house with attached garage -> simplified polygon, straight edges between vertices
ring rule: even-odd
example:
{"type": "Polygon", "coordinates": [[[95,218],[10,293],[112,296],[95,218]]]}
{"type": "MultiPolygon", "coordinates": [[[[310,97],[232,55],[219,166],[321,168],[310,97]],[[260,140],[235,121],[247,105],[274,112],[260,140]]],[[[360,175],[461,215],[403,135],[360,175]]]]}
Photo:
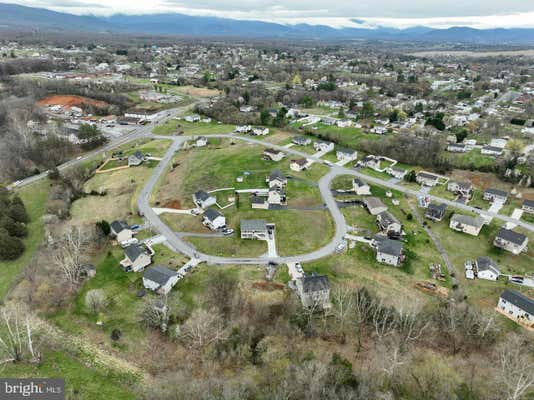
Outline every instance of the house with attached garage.
{"type": "Polygon", "coordinates": [[[461,197],[470,199],[472,195],[473,191],[473,187],[471,183],[469,182],[449,181],[447,185],[447,190],[453,193],[461,196],[461,197]]]}
{"type": "Polygon", "coordinates": [[[200,208],[205,209],[216,204],[216,197],[204,191],[198,191],[193,194],[193,200],[196,206],[200,208]]]}
{"type": "Polygon", "coordinates": [[[268,194],[267,201],[269,205],[285,205],[287,202],[286,194],[284,189],[282,186],[274,185],[269,188],[268,194]]]}
{"type": "Polygon", "coordinates": [[[160,265],[156,265],[145,270],[143,277],[143,284],[145,288],[153,291],[159,294],[167,295],[179,280],[179,275],[177,272],[160,265]]]}
{"type": "Polygon", "coordinates": [[[269,187],[277,186],[284,187],[287,185],[287,178],[282,172],[278,170],[275,170],[271,172],[271,173],[266,179],[266,181],[269,187]]]}
{"type": "Polygon", "coordinates": [[[353,188],[354,192],[358,195],[371,195],[371,193],[370,186],[359,178],[355,178],[353,181],[353,188]]]}
{"type": "Polygon", "coordinates": [[[199,122],[201,119],[200,115],[196,114],[192,114],[194,115],[189,115],[183,118],[187,122],[199,122]]]}
{"type": "Polygon", "coordinates": [[[416,182],[420,184],[420,185],[432,187],[436,185],[438,183],[439,177],[436,175],[425,172],[418,172],[416,176],[416,182]]]}
{"type": "Polygon", "coordinates": [[[223,214],[212,208],[209,208],[204,212],[202,221],[205,226],[212,230],[216,230],[223,229],[226,225],[226,220],[223,214]]]}
{"type": "Polygon", "coordinates": [[[528,237],[520,233],[501,227],[497,233],[493,243],[494,246],[503,249],[512,253],[518,255],[528,250],[528,237]]]}
{"type": "Polygon", "coordinates": [[[302,159],[291,160],[290,165],[290,169],[294,171],[299,172],[306,170],[310,168],[313,162],[314,161],[306,158],[300,158],[302,159]]]}
{"type": "Polygon", "coordinates": [[[268,134],[269,134],[269,128],[263,127],[254,127],[252,130],[251,135],[254,136],[264,136],[268,134]]]}
{"type": "Polygon", "coordinates": [[[263,154],[263,158],[267,160],[275,161],[276,162],[280,161],[285,157],[284,152],[270,148],[264,150],[263,154]]]}
{"type": "Polygon", "coordinates": [[[399,241],[390,239],[386,237],[376,235],[373,244],[376,249],[376,260],[381,263],[397,267],[404,261],[405,257],[403,253],[403,243],[399,241]]]}
{"type": "Polygon", "coordinates": [[[366,156],[358,163],[359,165],[373,169],[380,169],[381,161],[380,157],[378,157],[371,155],[367,155],[369,156],[366,156]]]}
{"type": "Polygon", "coordinates": [[[304,308],[313,308],[322,309],[329,308],[330,304],[329,297],[330,293],[329,280],[327,276],[312,273],[311,275],[305,275],[295,280],[295,283],[297,294],[304,308]]]}
{"type": "Polygon", "coordinates": [[[206,137],[202,136],[196,138],[195,145],[197,147],[203,147],[207,146],[208,142],[208,140],[206,137]]]}
{"type": "Polygon", "coordinates": [[[438,204],[430,203],[426,209],[425,214],[426,218],[436,222],[442,221],[446,213],[447,208],[447,204],[438,204]]]}
{"type": "Polygon", "coordinates": [[[111,236],[115,238],[119,243],[132,239],[133,235],[133,231],[131,230],[129,225],[125,221],[119,220],[115,220],[110,225],[110,232],[111,236]]]}
{"type": "Polygon", "coordinates": [[[364,204],[368,210],[370,214],[374,215],[378,215],[382,212],[387,211],[387,207],[379,198],[375,197],[367,197],[363,199],[364,204]]]}
{"type": "Polygon", "coordinates": [[[306,146],[311,144],[311,139],[304,136],[296,136],[292,138],[292,143],[294,143],[296,145],[302,146],[306,146]]]}
{"type": "Polygon", "coordinates": [[[503,148],[488,145],[484,145],[481,150],[481,154],[483,155],[487,155],[496,157],[502,155],[503,151],[504,151],[503,148]]]}
{"type": "Polygon", "coordinates": [[[500,296],[497,308],[502,314],[515,321],[528,327],[534,327],[534,300],[514,290],[506,289],[500,296]]]}
{"type": "Polygon", "coordinates": [[[522,210],[527,213],[530,214],[534,214],[534,200],[524,200],[522,206],[522,210]]]}
{"type": "Polygon", "coordinates": [[[404,179],[408,171],[404,169],[393,166],[389,166],[391,167],[386,168],[386,173],[393,177],[397,179],[404,179]]]}
{"type": "Polygon", "coordinates": [[[315,142],[314,143],[314,149],[319,152],[329,152],[334,150],[334,143],[331,142],[317,141],[315,142]]]}
{"type": "Polygon", "coordinates": [[[152,255],[148,248],[144,245],[137,244],[133,244],[124,248],[125,257],[120,263],[125,272],[131,272],[129,271],[137,272],[141,271],[146,267],[150,265],[152,261],[152,255]]]}
{"type": "Polygon", "coordinates": [[[473,236],[478,236],[481,230],[485,223],[484,219],[477,217],[473,217],[465,215],[458,214],[454,214],[451,219],[449,227],[454,230],[472,235],[473,236]]]}
{"type": "Polygon", "coordinates": [[[383,211],[377,215],[377,223],[380,230],[384,233],[388,235],[402,235],[402,224],[388,211],[383,211]]]}
{"type": "Polygon", "coordinates": [[[344,148],[338,148],[336,151],[336,156],[337,160],[342,161],[348,160],[349,161],[356,160],[358,152],[355,150],[344,148]]]}
{"type": "Polygon", "coordinates": [[[508,193],[504,191],[498,189],[488,188],[490,189],[486,189],[483,195],[484,200],[492,202],[497,201],[505,203],[507,201],[508,197],[508,193]]]}
{"type": "Polygon", "coordinates": [[[497,265],[494,260],[489,257],[485,256],[480,256],[482,257],[478,257],[475,263],[477,275],[478,278],[481,279],[496,281],[501,274],[499,269],[497,265]]]}
{"type": "Polygon", "coordinates": [[[246,239],[267,240],[270,232],[274,231],[274,224],[268,224],[265,220],[257,219],[251,220],[241,220],[240,225],[241,239],[246,239]]]}
{"type": "Polygon", "coordinates": [[[252,131],[252,127],[249,125],[237,125],[235,129],[235,132],[238,133],[247,133],[251,131],[252,131]]]}
{"type": "Polygon", "coordinates": [[[128,159],[128,166],[138,166],[142,164],[145,159],[145,157],[142,152],[138,151],[136,151],[136,152],[129,156],[128,159]]]}

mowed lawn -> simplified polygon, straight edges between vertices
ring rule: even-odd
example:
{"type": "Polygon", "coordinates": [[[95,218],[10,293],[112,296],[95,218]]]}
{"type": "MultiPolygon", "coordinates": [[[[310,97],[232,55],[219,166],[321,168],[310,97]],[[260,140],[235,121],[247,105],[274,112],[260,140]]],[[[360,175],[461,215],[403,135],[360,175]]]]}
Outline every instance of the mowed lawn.
{"type": "Polygon", "coordinates": [[[22,256],[16,260],[7,262],[0,262],[0,299],[4,298],[15,281],[18,275],[30,261],[43,239],[44,235],[44,224],[41,217],[46,213],[46,206],[49,187],[50,183],[48,179],[45,179],[18,190],[17,191],[25,205],[30,218],[28,225],[28,236],[24,239],[25,251],[22,256]]]}
{"type": "Polygon", "coordinates": [[[216,122],[204,123],[206,122],[190,122],[182,120],[171,119],[162,124],[160,124],[153,129],[153,134],[164,135],[177,135],[177,134],[194,135],[226,134],[234,131],[235,125],[220,124],[216,122]]]}
{"type": "Polygon", "coordinates": [[[139,150],[144,154],[149,154],[154,157],[162,157],[165,153],[170,145],[172,144],[172,140],[158,139],[141,139],[121,146],[114,151],[122,151],[125,158],[139,150]]]}

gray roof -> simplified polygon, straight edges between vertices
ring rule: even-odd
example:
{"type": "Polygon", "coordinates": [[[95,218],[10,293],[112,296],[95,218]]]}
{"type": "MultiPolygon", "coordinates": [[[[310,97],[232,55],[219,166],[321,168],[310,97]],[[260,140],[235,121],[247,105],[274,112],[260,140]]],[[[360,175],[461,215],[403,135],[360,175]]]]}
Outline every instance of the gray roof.
{"type": "Polygon", "coordinates": [[[325,290],[329,290],[329,280],[327,276],[322,275],[318,275],[314,273],[310,275],[306,275],[300,279],[302,280],[303,292],[306,293],[321,291],[325,290]]]}
{"type": "Polygon", "coordinates": [[[386,207],[382,201],[379,198],[375,197],[367,197],[363,200],[365,204],[369,209],[381,207],[386,207]]]}
{"type": "Polygon", "coordinates": [[[257,219],[253,219],[251,220],[241,220],[240,223],[240,227],[241,231],[253,231],[260,232],[267,231],[267,224],[265,220],[257,219]]]}
{"type": "Polygon", "coordinates": [[[433,216],[437,216],[441,217],[445,214],[447,207],[447,205],[442,203],[443,204],[436,204],[432,203],[428,205],[426,213],[433,216]]]}
{"type": "Polygon", "coordinates": [[[203,214],[204,218],[208,219],[208,220],[213,222],[216,218],[220,217],[224,217],[223,214],[212,208],[208,208],[203,214]]]}
{"type": "Polygon", "coordinates": [[[497,265],[494,260],[493,261],[490,257],[484,256],[482,256],[477,258],[476,262],[478,271],[491,271],[495,273],[496,275],[500,275],[500,271],[497,265]]]}
{"type": "Polygon", "coordinates": [[[211,195],[204,191],[198,191],[194,193],[194,198],[199,201],[206,201],[209,197],[210,199],[211,195]]]}
{"type": "Polygon", "coordinates": [[[250,199],[251,203],[254,204],[264,204],[266,202],[266,198],[261,196],[252,195],[250,199]]]}
{"type": "Polygon", "coordinates": [[[512,230],[509,230],[503,227],[501,227],[497,233],[496,238],[500,238],[518,245],[522,245],[525,241],[527,238],[526,236],[520,233],[518,233],[512,230]]]}
{"type": "Polygon", "coordinates": [[[264,150],[264,153],[272,154],[274,155],[282,153],[282,151],[276,149],[270,148],[268,148],[264,150]]]}
{"type": "Polygon", "coordinates": [[[480,227],[484,224],[484,220],[481,218],[477,217],[473,217],[466,215],[458,214],[454,214],[451,220],[458,223],[465,225],[473,226],[476,227],[480,227]]]}
{"type": "Polygon", "coordinates": [[[437,180],[440,178],[436,175],[428,173],[423,172],[419,172],[417,175],[417,177],[421,177],[426,179],[437,180]]]}
{"type": "Polygon", "coordinates": [[[502,152],[503,150],[502,148],[488,145],[484,145],[483,148],[483,149],[496,152],[502,152]]]}
{"type": "Polygon", "coordinates": [[[490,188],[485,190],[485,193],[487,193],[495,196],[507,198],[508,197],[508,193],[498,189],[490,188]]]}
{"type": "Polygon", "coordinates": [[[530,315],[534,315],[534,300],[533,300],[518,292],[510,289],[506,289],[501,295],[500,297],[505,300],[511,303],[530,314],[530,315]]]}
{"type": "Polygon", "coordinates": [[[121,232],[126,229],[128,229],[130,228],[128,224],[124,221],[120,220],[116,220],[111,223],[110,226],[113,232],[117,233],[121,232]]]}
{"type": "Polygon", "coordinates": [[[523,201],[523,206],[530,207],[534,207],[534,200],[529,200],[527,199],[523,201]]]}
{"type": "Polygon", "coordinates": [[[452,181],[451,181],[450,180],[449,184],[454,184],[458,186],[459,188],[464,189],[468,189],[472,188],[472,186],[471,182],[452,181]]]}
{"type": "Polygon", "coordinates": [[[160,265],[156,265],[147,269],[144,273],[143,277],[148,280],[158,283],[161,286],[165,285],[171,278],[177,275],[177,272],[169,269],[169,268],[160,265]]]}
{"type": "Polygon", "coordinates": [[[347,148],[339,147],[336,150],[336,152],[339,152],[350,155],[354,154],[356,151],[357,150],[347,148]]]}
{"type": "Polygon", "coordinates": [[[143,249],[138,245],[136,244],[132,244],[123,249],[126,255],[131,261],[135,261],[138,257],[144,253],[143,249]]]}
{"type": "Polygon", "coordinates": [[[384,253],[390,255],[399,257],[402,253],[403,247],[403,243],[399,241],[388,239],[390,238],[376,238],[377,242],[377,252],[384,253]]]}
{"type": "Polygon", "coordinates": [[[367,185],[366,183],[359,178],[355,178],[353,181],[353,185],[354,184],[360,187],[367,185]]]}
{"type": "Polygon", "coordinates": [[[273,180],[278,179],[283,181],[287,181],[287,177],[279,170],[273,170],[269,176],[269,180],[273,180]]]}
{"type": "Polygon", "coordinates": [[[400,224],[400,223],[391,213],[387,211],[383,211],[376,216],[378,217],[382,225],[390,225],[396,223],[396,224],[400,224]]]}
{"type": "Polygon", "coordinates": [[[297,137],[293,137],[292,141],[295,143],[300,143],[305,144],[303,143],[308,143],[312,140],[308,138],[303,136],[295,136],[297,137]]]}

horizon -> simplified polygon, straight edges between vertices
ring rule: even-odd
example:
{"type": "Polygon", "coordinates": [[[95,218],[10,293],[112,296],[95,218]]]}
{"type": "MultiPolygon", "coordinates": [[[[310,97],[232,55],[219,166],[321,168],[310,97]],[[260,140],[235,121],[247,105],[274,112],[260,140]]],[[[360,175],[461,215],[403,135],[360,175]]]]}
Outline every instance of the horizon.
{"type": "Polygon", "coordinates": [[[102,17],[107,17],[118,14],[133,15],[168,14],[181,14],[193,16],[226,18],[240,20],[262,21],[286,25],[306,24],[311,25],[323,25],[335,28],[350,28],[373,29],[382,27],[401,29],[416,27],[425,27],[439,29],[445,29],[453,27],[465,27],[477,29],[512,28],[534,28],[534,5],[526,6],[517,0],[510,0],[505,8],[496,1],[477,0],[461,7],[449,7],[445,13],[438,1],[414,0],[403,6],[403,10],[397,13],[398,17],[392,16],[395,11],[394,0],[366,1],[362,4],[349,6],[344,0],[334,9],[329,9],[324,0],[317,0],[304,9],[294,0],[286,0],[284,5],[270,1],[226,0],[214,5],[209,1],[192,2],[179,0],[158,0],[154,3],[141,2],[134,5],[124,0],[112,0],[104,2],[99,0],[80,1],[50,0],[15,0],[2,3],[46,9],[69,14],[102,17]],[[346,6],[347,10],[343,17],[339,9],[346,6]],[[392,10],[384,14],[380,9],[386,9],[391,6],[392,10]],[[249,12],[242,9],[248,7],[253,7],[249,12]],[[348,12],[356,14],[347,16],[348,12]],[[473,15],[476,10],[478,15],[473,15]]]}

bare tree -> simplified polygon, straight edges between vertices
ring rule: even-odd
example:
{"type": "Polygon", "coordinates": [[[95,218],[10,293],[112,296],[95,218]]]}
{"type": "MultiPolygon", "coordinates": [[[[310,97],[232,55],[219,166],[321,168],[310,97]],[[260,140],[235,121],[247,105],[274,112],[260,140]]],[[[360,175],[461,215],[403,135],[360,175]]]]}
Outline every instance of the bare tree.
{"type": "Polygon", "coordinates": [[[332,294],[333,312],[339,324],[341,331],[344,331],[345,325],[346,323],[350,323],[354,318],[355,314],[356,298],[354,291],[350,287],[346,285],[341,285],[336,287],[332,294]]]}
{"type": "Polygon", "coordinates": [[[107,299],[106,295],[102,289],[94,289],[87,292],[85,297],[85,301],[86,307],[90,309],[92,313],[96,314],[100,312],[107,307],[108,303],[108,299],[107,299]]]}
{"type": "Polygon", "coordinates": [[[419,340],[425,331],[430,326],[430,321],[426,320],[418,307],[408,307],[402,306],[397,312],[396,328],[399,334],[401,342],[400,343],[400,350],[405,351],[405,346],[412,342],[419,340]]]}
{"type": "Polygon", "coordinates": [[[162,300],[158,299],[153,300],[148,302],[142,312],[142,316],[141,316],[143,325],[150,328],[159,329],[166,333],[169,319],[169,309],[167,301],[167,296],[165,295],[162,300]]]}
{"type": "Polygon", "coordinates": [[[396,325],[396,312],[393,307],[385,306],[382,300],[380,302],[375,304],[372,314],[372,323],[377,337],[380,340],[394,332],[396,325]]]}
{"type": "Polygon", "coordinates": [[[83,250],[85,242],[84,235],[80,227],[73,228],[63,236],[54,255],[55,264],[66,280],[68,282],[73,285],[79,282],[82,276],[84,260],[83,250]]]}
{"type": "Polygon", "coordinates": [[[518,400],[524,397],[530,388],[534,387],[534,363],[531,352],[526,351],[530,343],[524,343],[523,339],[514,334],[509,341],[508,339],[500,348],[498,353],[499,359],[499,380],[504,391],[505,398],[508,400],[518,400]]]}
{"type": "Polygon", "coordinates": [[[177,336],[183,341],[186,346],[191,347],[201,348],[213,343],[223,340],[227,335],[222,319],[218,314],[213,311],[209,311],[202,309],[196,309],[184,324],[177,329],[177,336]]]}
{"type": "Polygon", "coordinates": [[[41,358],[40,346],[45,335],[40,335],[39,328],[37,321],[26,308],[19,305],[11,305],[3,308],[0,312],[0,363],[17,362],[23,362],[23,361],[35,363],[39,362],[41,358]]]}

